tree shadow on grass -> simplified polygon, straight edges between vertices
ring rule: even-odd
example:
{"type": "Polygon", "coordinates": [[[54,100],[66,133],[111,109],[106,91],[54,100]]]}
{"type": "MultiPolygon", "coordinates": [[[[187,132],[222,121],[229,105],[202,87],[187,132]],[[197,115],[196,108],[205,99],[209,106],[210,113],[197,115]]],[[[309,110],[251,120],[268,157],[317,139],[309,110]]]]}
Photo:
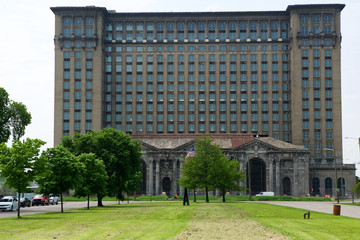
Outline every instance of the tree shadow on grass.
{"type": "Polygon", "coordinates": [[[90,207],[90,211],[91,209],[95,210],[93,209],[100,209],[98,210],[106,209],[104,210],[109,209],[107,210],[114,209],[123,209],[127,208],[125,209],[142,208],[147,208],[152,206],[148,205],[136,205],[124,204],[122,205],[108,205],[101,207],[90,207]]]}

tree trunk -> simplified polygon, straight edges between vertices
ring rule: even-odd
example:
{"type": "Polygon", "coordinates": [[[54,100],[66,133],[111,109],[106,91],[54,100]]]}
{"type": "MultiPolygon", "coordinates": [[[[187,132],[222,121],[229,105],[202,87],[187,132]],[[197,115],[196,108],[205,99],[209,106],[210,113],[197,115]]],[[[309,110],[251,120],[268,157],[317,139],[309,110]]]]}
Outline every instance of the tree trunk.
{"type": "Polygon", "coordinates": [[[87,209],[89,209],[90,195],[88,195],[87,209]]]}
{"type": "Polygon", "coordinates": [[[208,188],[206,185],[205,189],[206,193],[206,201],[208,204],[209,200],[208,192],[208,188]]]}
{"type": "Polygon", "coordinates": [[[194,202],[196,202],[196,189],[194,189],[194,202]]]}
{"type": "Polygon", "coordinates": [[[61,198],[61,213],[63,213],[63,196],[62,192],[60,196],[61,198]]]}
{"type": "Polygon", "coordinates": [[[98,207],[103,207],[102,200],[103,197],[98,196],[98,207]]]}
{"type": "Polygon", "coordinates": [[[18,189],[18,210],[17,208],[18,214],[17,215],[18,219],[22,218],[20,216],[21,200],[20,202],[21,196],[20,189],[18,189]]]}
{"type": "Polygon", "coordinates": [[[224,203],[225,201],[225,192],[222,192],[223,200],[224,203]]]}

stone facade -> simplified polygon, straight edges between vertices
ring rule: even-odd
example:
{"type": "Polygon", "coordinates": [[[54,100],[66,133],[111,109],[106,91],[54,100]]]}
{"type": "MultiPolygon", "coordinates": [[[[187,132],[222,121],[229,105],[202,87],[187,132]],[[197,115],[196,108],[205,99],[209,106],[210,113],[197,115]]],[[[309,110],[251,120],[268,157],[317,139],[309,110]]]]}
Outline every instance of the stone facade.
{"type": "MultiPolygon", "coordinates": [[[[239,163],[239,170],[245,171],[246,175],[251,177],[251,183],[252,195],[262,191],[271,191],[278,195],[306,196],[311,195],[315,195],[323,196],[326,194],[330,196],[336,196],[336,190],[331,186],[325,193],[325,179],[331,179],[331,183],[335,180],[334,167],[325,163],[321,165],[316,164],[312,164],[309,151],[302,146],[295,145],[271,138],[267,137],[237,136],[214,136],[214,142],[219,144],[226,156],[231,159],[236,159],[239,163]],[[313,178],[319,178],[320,182],[319,189],[313,185],[313,178]],[[249,161],[252,171],[248,172],[249,161]]],[[[176,194],[181,195],[183,190],[178,183],[178,179],[181,175],[181,168],[186,155],[195,143],[195,138],[190,136],[174,138],[159,137],[139,139],[144,147],[142,149],[143,153],[142,160],[147,169],[144,173],[144,186],[143,193],[150,195],[159,195],[165,192],[168,196],[172,196],[176,194]]],[[[349,197],[349,191],[354,183],[355,165],[344,165],[340,171],[340,164],[339,169],[338,178],[343,177],[345,182],[349,184],[344,191],[344,196],[349,197]]],[[[239,184],[243,186],[249,187],[248,181],[248,176],[247,180],[239,184]]],[[[231,194],[247,194],[247,192],[234,192],[231,194]]]]}

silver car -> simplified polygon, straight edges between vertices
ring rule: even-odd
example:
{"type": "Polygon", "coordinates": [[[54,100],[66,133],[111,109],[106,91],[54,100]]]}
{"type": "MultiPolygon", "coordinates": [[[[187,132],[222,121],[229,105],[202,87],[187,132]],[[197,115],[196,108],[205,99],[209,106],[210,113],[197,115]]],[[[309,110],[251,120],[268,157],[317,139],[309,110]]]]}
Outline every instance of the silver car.
{"type": "Polygon", "coordinates": [[[18,209],[18,200],[16,198],[9,196],[5,196],[4,198],[0,199],[0,210],[5,211],[12,211],[18,209]]]}
{"type": "Polygon", "coordinates": [[[49,204],[55,205],[54,204],[58,205],[59,197],[57,196],[51,196],[49,199],[49,204]]]}

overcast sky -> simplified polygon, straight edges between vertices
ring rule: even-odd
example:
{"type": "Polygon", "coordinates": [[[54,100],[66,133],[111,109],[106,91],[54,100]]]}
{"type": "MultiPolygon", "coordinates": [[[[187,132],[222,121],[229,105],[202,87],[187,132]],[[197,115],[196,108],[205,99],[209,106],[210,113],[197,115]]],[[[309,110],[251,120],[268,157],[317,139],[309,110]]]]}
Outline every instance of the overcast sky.
{"type": "Polygon", "coordinates": [[[343,158],[345,163],[360,162],[359,144],[355,138],[360,138],[360,64],[356,57],[360,52],[360,31],[357,26],[360,9],[360,0],[339,1],[325,0],[305,0],[301,1],[271,0],[183,0],[179,1],[151,0],[107,0],[102,1],[90,0],[86,1],[80,0],[38,0],[34,1],[24,0],[13,0],[11,1],[2,1],[1,6],[0,23],[2,35],[0,39],[0,86],[6,89],[11,99],[22,102],[27,106],[32,115],[32,124],[27,127],[25,137],[42,139],[47,142],[46,147],[53,147],[54,99],[54,16],[49,8],[55,6],[82,6],[95,5],[119,12],[163,12],[206,11],[285,11],[288,5],[299,4],[336,3],[347,4],[341,14],[342,50],[342,110],[343,132],[343,158]]]}

